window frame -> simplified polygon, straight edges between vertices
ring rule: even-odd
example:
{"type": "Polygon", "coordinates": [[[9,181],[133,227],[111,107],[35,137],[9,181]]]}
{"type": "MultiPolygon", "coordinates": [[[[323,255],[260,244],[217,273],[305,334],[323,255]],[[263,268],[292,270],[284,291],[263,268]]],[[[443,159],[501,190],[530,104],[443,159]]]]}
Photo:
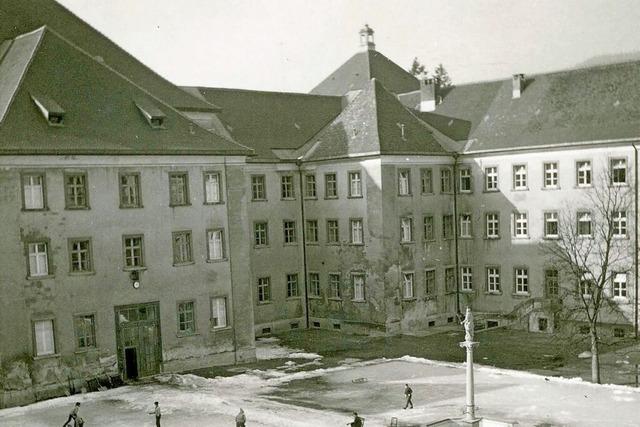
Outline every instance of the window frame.
{"type": "Polygon", "coordinates": [[[473,221],[471,213],[460,213],[459,216],[459,227],[458,231],[459,235],[459,238],[465,239],[469,239],[473,238],[473,221]],[[466,227],[466,233],[463,233],[465,230],[466,227]]]}
{"type": "Polygon", "coordinates": [[[308,280],[309,298],[321,298],[322,296],[320,278],[320,274],[316,271],[309,271],[308,274],[308,280]]]}
{"type": "Polygon", "coordinates": [[[207,170],[203,172],[203,205],[211,205],[222,204],[224,203],[222,173],[218,170],[207,170]],[[208,181],[207,179],[209,175],[213,176],[217,176],[217,191],[218,199],[213,201],[208,200],[208,196],[207,187],[208,181]]]}
{"type": "Polygon", "coordinates": [[[442,214],[442,234],[443,240],[450,240],[455,238],[454,227],[454,223],[455,219],[453,214],[442,214]]]}
{"type": "Polygon", "coordinates": [[[72,316],[73,325],[75,341],[75,346],[76,352],[88,351],[94,349],[98,348],[96,334],[96,314],[93,312],[89,313],[77,313],[72,316]],[[78,330],[76,321],[80,319],[85,319],[90,318],[92,319],[90,335],[91,336],[92,344],[90,345],[80,345],[80,339],[85,338],[86,340],[87,334],[82,337],[78,335],[78,330]]]}
{"type": "Polygon", "coordinates": [[[612,211],[612,217],[613,237],[619,239],[623,239],[628,237],[629,224],[627,212],[626,210],[622,210],[618,211],[612,211]],[[619,233],[620,229],[624,231],[623,233],[619,233]]]}
{"type": "Polygon", "coordinates": [[[434,297],[437,293],[437,278],[436,267],[426,268],[424,278],[425,276],[425,295],[429,297],[434,297]],[[430,279],[430,272],[432,275],[432,282],[430,279]],[[433,286],[430,288],[430,280],[433,286]]]}
{"type": "Polygon", "coordinates": [[[280,199],[288,201],[292,200],[296,200],[295,181],[293,173],[281,173],[280,176],[280,199]],[[287,189],[289,185],[290,184],[290,193],[287,189]],[[290,182],[286,181],[290,180],[290,182]]]}
{"type": "Polygon", "coordinates": [[[460,290],[463,292],[473,292],[473,270],[472,266],[460,266],[460,290]]]}
{"type": "Polygon", "coordinates": [[[367,293],[366,290],[366,274],[363,272],[350,272],[351,279],[352,291],[352,297],[351,302],[366,302],[367,293]],[[356,279],[361,279],[362,283],[358,285],[361,286],[361,298],[357,298],[357,294],[356,290],[357,288],[356,284],[356,279]]]}
{"type": "MultiPolygon", "coordinates": [[[[26,276],[28,280],[36,280],[45,278],[49,278],[53,277],[52,269],[53,270],[50,246],[50,238],[36,238],[25,241],[26,266],[27,276],[26,276]],[[45,250],[46,272],[45,274],[32,274],[30,261],[31,257],[30,246],[33,245],[39,245],[43,243],[45,250]]],[[[37,255],[42,253],[40,252],[35,252],[37,261],[37,255]]]]}
{"type": "Polygon", "coordinates": [[[559,170],[559,161],[548,161],[543,163],[543,188],[549,190],[555,190],[560,189],[560,184],[559,177],[560,179],[559,170]],[[551,165],[555,165],[555,169],[547,169],[547,166],[551,165]],[[549,177],[551,181],[556,181],[552,185],[547,183],[549,177]]]}
{"type": "Polygon", "coordinates": [[[559,270],[555,268],[545,268],[543,272],[544,276],[544,292],[547,297],[558,297],[560,293],[560,287],[559,270]],[[553,272],[556,274],[549,274],[553,272]]]}
{"type": "Polygon", "coordinates": [[[517,239],[526,239],[530,237],[529,224],[529,220],[528,222],[529,217],[527,211],[513,211],[513,237],[517,239]],[[519,225],[523,224],[525,225],[520,227],[521,230],[524,228],[524,233],[521,231],[519,233],[519,225]]]}
{"type": "Polygon", "coordinates": [[[339,220],[336,218],[326,218],[326,232],[327,244],[331,245],[340,244],[340,233],[339,220]],[[329,224],[335,222],[335,235],[336,239],[335,240],[331,239],[332,235],[334,228],[329,224]]]}
{"type": "Polygon", "coordinates": [[[528,168],[526,163],[512,164],[512,191],[528,191],[528,168]],[[518,169],[522,168],[522,170],[518,169]]]}
{"type": "Polygon", "coordinates": [[[453,194],[453,186],[454,182],[453,173],[452,167],[444,166],[440,168],[440,193],[445,194],[453,194]]]}
{"type": "Polygon", "coordinates": [[[46,175],[45,171],[31,171],[28,170],[20,172],[20,191],[22,203],[22,211],[27,212],[35,211],[35,212],[48,210],[47,195],[46,175]],[[25,196],[25,179],[30,177],[39,177],[41,180],[41,196],[42,208],[27,208],[27,200],[25,196]]]}
{"type": "Polygon", "coordinates": [[[207,249],[207,262],[216,262],[225,261],[227,258],[227,251],[225,246],[226,242],[224,228],[219,227],[217,228],[209,228],[205,230],[205,238],[207,249]],[[212,258],[211,247],[211,243],[210,234],[220,232],[220,252],[221,256],[217,258],[212,258]]]}
{"type": "Polygon", "coordinates": [[[335,172],[328,172],[324,174],[324,199],[339,199],[338,186],[338,174],[335,172]],[[330,194],[329,190],[331,187],[333,190],[330,194]]]}
{"type": "Polygon", "coordinates": [[[576,188],[589,188],[593,186],[593,162],[589,159],[584,159],[575,161],[576,183],[576,188]],[[589,179],[587,183],[581,183],[581,175],[584,171],[584,177],[589,179]],[[588,169],[582,170],[580,165],[582,164],[588,166],[588,169]]]}
{"type": "Polygon", "coordinates": [[[227,302],[228,300],[227,296],[211,296],[209,299],[210,323],[210,328],[213,330],[225,329],[230,327],[228,312],[228,306],[227,302]],[[217,311],[218,317],[214,317],[214,313],[213,306],[214,301],[219,301],[223,301],[224,309],[224,324],[220,325],[214,325],[214,319],[219,319],[220,312],[218,308],[218,304],[216,304],[217,311]]]}
{"type": "Polygon", "coordinates": [[[90,209],[89,196],[89,189],[87,175],[87,171],[64,171],[63,174],[64,199],[65,201],[65,210],[86,210],[90,209]],[[81,185],[73,184],[73,187],[82,189],[84,193],[84,204],[71,204],[71,196],[69,193],[69,189],[71,185],[67,180],[73,177],[81,177],[82,181],[81,185]]]}
{"type": "Polygon", "coordinates": [[[628,172],[629,168],[628,162],[626,157],[610,157],[609,160],[610,186],[627,186],[629,182],[629,176],[628,172]],[[616,178],[616,171],[618,168],[613,164],[618,161],[622,161],[624,165],[623,172],[624,170],[624,181],[618,182],[616,178]]]}
{"type": "Polygon", "coordinates": [[[403,197],[412,196],[411,185],[411,169],[407,168],[402,168],[397,170],[397,189],[398,193],[397,193],[399,197],[403,197]]]}
{"type": "Polygon", "coordinates": [[[363,188],[364,180],[362,172],[359,170],[352,170],[347,172],[348,184],[348,198],[364,198],[364,192],[363,188]],[[354,189],[353,186],[355,182],[358,192],[356,193],[353,192],[354,189]],[[359,179],[355,180],[352,178],[356,177],[359,179]]]}
{"type": "Polygon", "coordinates": [[[310,200],[317,200],[317,182],[315,173],[305,173],[304,178],[304,198],[310,200]],[[310,194],[310,189],[312,189],[312,194],[310,194]],[[310,182],[309,178],[313,178],[310,182]]]}
{"type": "Polygon", "coordinates": [[[496,239],[500,239],[500,212],[485,212],[485,238],[492,240],[496,239]],[[489,234],[490,227],[495,221],[495,228],[496,234],[489,234]],[[490,220],[489,216],[495,216],[495,220],[490,220]]]}
{"type": "Polygon", "coordinates": [[[499,170],[498,166],[485,166],[483,170],[484,174],[484,192],[499,192],[499,170]],[[490,178],[495,178],[495,182],[493,182],[494,186],[488,185],[494,181],[490,178]],[[492,168],[495,173],[488,173],[492,168]]]}
{"type": "Polygon", "coordinates": [[[179,337],[196,335],[198,333],[196,307],[196,300],[185,300],[177,301],[176,304],[177,336],[179,337]],[[180,309],[182,305],[186,304],[191,304],[192,309],[191,312],[191,321],[193,324],[193,329],[189,331],[190,330],[181,330],[181,324],[183,323],[187,324],[189,322],[187,320],[181,321],[180,317],[182,313],[180,309]]]}
{"type": "Polygon", "coordinates": [[[187,171],[172,171],[168,173],[169,181],[169,206],[172,207],[189,206],[191,205],[189,189],[189,175],[187,171]],[[179,177],[183,179],[182,186],[182,191],[184,195],[184,203],[174,203],[172,194],[174,194],[174,184],[173,179],[179,177]]]}
{"type": "Polygon", "coordinates": [[[400,218],[400,244],[414,243],[413,217],[409,216],[404,216],[400,218]]]}
{"type": "Polygon", "coordinates": [[[496,265],[486,265],[485,268],[485,274],[486,292],[489,294],[502,294],[502,289],[501,270],[500,266],[496,265]],[[496,279],[492,282],[492,278],[496,279]]]}
{"type": "Polygon", "coordinates": [[[626,300],[629,298],[628,285],[628,272],[615,272],[612,276],[611,280],[612,294],[611,292],[612,298],[620,300],[626,300]],[[624,281],[617,281],[618,276],[624,277],[624,281]],[[622,284],[622,286],[617,286],[617,284],[622,284]]]}
{"type": "Polygon", "coordinates": [[[432,214],[428,214],[423,216],[423,240],[427,242],[436,241],[435,220],[435,216],[432,214]],[[428,234],[428,226],[427,221],[430,218],[430,231],[428,234]]]}
{"type": "Polygon", "coordinates": [[[298,273],[285,273],[286,295],[286,299],[293,299],[301,297],[300,292],[300,284],[299,277],[298,273]],[[291,286],[295,284],[295,288],[291,286]],[[295,295],[294,291],[295,289],[295,295]]]}
{"type": "Polygon", "coordinates": [[[470,167],[460,167],[458,170],[458,189],[461,194],[469,194],[473,193],[473,180],[472,171],[470,167]],[[466,185],[463,186],[463,182],[468,181],[468,189],[466,185]],[[463,172],[468,173],[468,176],[463,176],[463,172]]]}
{"type": "Polygon", "coordinates": [[[263,248],[269,246],[269,221],[253,221],[253,248],[263,248]],[[258,226],[264,226],[264,230],[262,231],[264,235],[264,243],[257,243],[257,233],[261,231],[258,230],[258,226]]]}
{"type": "Polygon", "coordinates": [[[283,219],[282,223],[283,235],[283,245],[298,245],[297,234],[297,225],[295,220],[283,219]]]}
{"type": "Polygon", "coordinates": [[[403,271],[401,274],[402,286],[402,290],[403,300],[415,300],[415,275],[413,271],[403,271]],[[407,292],[408,289],[411,292],[407,292]]]}
{"type": "Polygon", "coordinates": [[[421,194],[425,195],[428,194],[434,194],[433,175],[433,168],[420,168],[421,188],[421,194]]]}
{"type": "Polygon", "coordinates": [[[310,244],[319,244],[319,221],[316,219],[305,219],[305,243],[310,244]]]}
{"type": "Polygon", "coordinates": [[[576,235],[580,238],[593,238],[594,219],[591,210],[576,210],[576,235]],[[581,231],[581,223],[587,223],[581,220],[581,215],[588,215],[589,219],[589,234],[583,234],[581,231]]]}
{"type": "Polygon", "coordinates": [[[257,290],[256,294],[257,298],[257,304],[267,304],[271,302],[271,287],[270,276],[266,276],[262,277],[257,277],[257,290]]]}
{"type": "Polygon", "coordinates": [[[333,300],[342,300],[342,292],[341,288],[342,282],[341,273],[337,272],[329,272],[328,277],[329,295],[328,299],[333,300]],[[332,280],[337,279],[338,280],[332,280]]]}
{"type": "MultiPolygon", "coordinates": [[[[194,251],[193,250],[193,238],[191,230],[180,230],[172,232],[172,244],[173,266],[177,266],[190,265],[195,263],[194,251]],[[176,238],[180,236],[186,236],[187,251],[186,255],[188,256],[188,260],[182,260],[177,257],[176,248],[176,238]]],[[[179,247],[180,251],[183,250],[179,247]]]]}
{"type": "Polygon", "coordinates": [[[349,218],[350,230],[350,245],[361,246],[365,245],[364,236],[364,223],[363,218],[349,218]],[[360,223],[359,234],[360,241],[355,241],[354,236],[355,238],[354,231],[354,224],[360,223]]]}
{"type": "Polygon", "coordinates": [[[93,274],[95,273],[93,260],[93,256],[92,241],[91,237],[73,237],[67,239],[68,254],[69,266],[69,275],[82,275],[93,274]],[[79,242],[87,242],[87,263],[88,267],[86,270],[76,271],[73,270],[74,263],[73,260],[73,245],[79,242]]]}
{"type": "Polygon", "coordinates": [[[262,174],[250,174],[251,197],[251,201],[267,201],[267,184],[266,175],[262,174]],[[262,192],[262,197],[255,197],[259,196],[258,192],[262,192]]]}
{"type": "Polygon", "coordinates": [[[544,239],[552,240],[559,239],[560,235],[559,236],[560,230],[560,220],[558,211],[543,211],[543,233],[544,239]],[[555,222],[555,234],[550,234],[548,228],[549,224],[553,224],[555,222]]]}
{"type": "Polygon", "coordinates": [[[119,209],[132,209],[143,208],[143,205],[141,189],[141,176],[140,172],[134,172],[120,171],[118,174],[118,189],[119,209]],[[122,179],[129,176],[135,177],[135,191],[137,200],[135,204],[127,204],[123,203],[123,186],[122,179]]]}
{"type": "Polygon", "coordinates": [[[513,269],[513,275],[514,285],[513,290],[515,295],[526,295],[526,296],[530,295],[529,287],[530,281],[529,268],[526,266],[515,266],[513,269]],[[524,274],[521,273],[524,272],[524,274]]]}
{"type": "Polygon", "coordinates": [[[58,356],[58,339],[56,331],[56,318],[53,316],[48,316],[46,317],[42,317],[32,318],[31,323],[32,345],[32,352],[34,359],[38,359],[50,357],[54,357],[58,356]],[[43,322],[51,322],[51,332],[52,344],[53,348],[51,352],[44,353],[42,354],[38,353],[38,340],[36,330],[36,324],[40,323],[43,322]]]}
{"type": "Polygon", "coordinates": [[[145,268],[145,259],[144,238],[144,234],[126,234],[122,236],[123,254],[123,270],[137,270],[145,268]],[[133,239],[138,237],[140,240],[140,265],[133,265],[131,266],[127,265],[127,252],[126,239],[133,239]]]}

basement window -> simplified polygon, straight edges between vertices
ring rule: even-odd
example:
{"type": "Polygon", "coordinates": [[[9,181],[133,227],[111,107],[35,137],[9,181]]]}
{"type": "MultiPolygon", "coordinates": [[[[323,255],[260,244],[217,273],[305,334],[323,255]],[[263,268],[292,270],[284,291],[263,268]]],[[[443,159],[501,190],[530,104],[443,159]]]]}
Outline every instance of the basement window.
{"type": "Polygon", "coordinates": [[[334,323],[333,325],[333,329],[338,330],[342,329],[341,328],[341,324],[337,323],[334,323]]]}
{"type": "Polygon", "coordinates": [[[313,327],[316,328],[320,328],[321,326],[320,322],[316,321],[313,322],[313,327]]]}
{"type": "Polygon", "coordinates": [[[613,332],[614,337],[621,338],[625,337],[625,333],[624,329],[620,328],[615,328],[614,327],[613,332]]]}
{"type": "Polygon", "coordinates": [[[267,328],[262,328],[262,334],[271,334],[271,328],[269,327],[265,327],[267,328]]]}
{"type": "Polygon", "coordinates": [[[35,104],[38,108],[50,126],[56,126],[58,127],[63,126],[64,122],[65,111],[57,102],[50,98],[44,95],[36,95],[32,94],[31,97],[35,104]]]}
{"type": "Polygon", "coordinates": [[[293,323],[290,323],[290,328],[293,329],[298,329],[299,327],[299,323],[297,322],[293,323]]]}
{"type": "Polygon", "coordinates": [[[153,129],[163,129],[166,117],[164,113],[158,108],[153,104],[145,100],[136,100],[135,104],[138,109],[149,124],[153,129]]]}

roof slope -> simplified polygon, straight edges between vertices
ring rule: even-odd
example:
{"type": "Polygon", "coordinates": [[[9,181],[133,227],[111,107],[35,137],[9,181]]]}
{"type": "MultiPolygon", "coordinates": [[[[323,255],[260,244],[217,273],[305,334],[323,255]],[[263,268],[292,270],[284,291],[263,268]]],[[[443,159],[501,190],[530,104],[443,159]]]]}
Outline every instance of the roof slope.
{"type": "MultiPolygon", "coordinates": [[[[219,115],[226,125],[227,129],[235,140],[254,149],[258,159],[278,159],[274,149],[296,150],[342,111],[342,101],[340,97],[321,96],[301,94],[201,87],[197,89],[204,98],[221,106],[223,110],[219,115]]],[[[190,91],[194,88],[184,88],[190,91]]]]}
{"type": "Polygon", "coordinates": [[[380,53],[374,50],[367,50],[354,55],[319,84],[310,91],[311,94],[341,96],[352,90],[360,90],[367,87],[371,78],[381,81],[388,90],[396,94],[410,92],[419,89],[419,82],[415,77],[380,53]]]}
{"type": "Polygon", "coordinates": [[[3,93],[0,97],[7,112],[0,124],[0,153],[81,154],[250,154],[249,150],[231,141],[200,128],[172,107],[158,99],[46,27],[15,40],[6,53],[0,65],[1,70],[9,64],[17,64],[21,67],[11,67],[15,72],[0,74],[0,87],[3,93]],[[41,96],[52,100],[65,110],[63,126],[51,126],[33,101],[32,96],[41,96]],[[135,105],[137,101],[155,106],[165,115],[163,129],[153,129],[135,105]],[[6,102],[11,92],[11,102],[6,102]]]}
{"type": "Polygon", "coordinates": [[[441,141],[428,126],[407,109],[376,79],[372,79],[364,90],[346,107],[342,113],[313,137],[315,143],[304,156],[304,160],[318,160],[374,154],[448,154],[447,149],[443,146],[449,141],[441,141]]]}
{"type": "Polygon", "coordinates": [[[1,0],[0,5],[0,41],[14,38],[21,34],[30,32],[45,25],[51,28],[76,45],[93,55],[99,55],[111,67],[176,108],[208,111],[215,110],[215,106],[189,95],[168,81],[158,75],[99,32],[53,0],[1,0]]]}

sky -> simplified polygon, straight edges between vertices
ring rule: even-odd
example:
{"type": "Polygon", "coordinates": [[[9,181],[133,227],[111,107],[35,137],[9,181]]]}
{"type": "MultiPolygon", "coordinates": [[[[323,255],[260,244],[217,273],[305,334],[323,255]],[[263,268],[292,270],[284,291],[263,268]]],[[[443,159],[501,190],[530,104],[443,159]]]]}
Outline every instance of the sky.
{"type": "Polygon", "coordinates": [[[584,61],[597,56],[640,51],[640,1],[632,0],[249,0],[56,0],[174,84],[301,92],[307,92],[360,49],[358,31],[366,23],[375,30],[376,49],[404,68],[409,68],[415,56],[432,71],[438,63],[443,63],[455,83],[462,83],[506,78],[515,73],[531,74],[575,67],[584,61]]]}

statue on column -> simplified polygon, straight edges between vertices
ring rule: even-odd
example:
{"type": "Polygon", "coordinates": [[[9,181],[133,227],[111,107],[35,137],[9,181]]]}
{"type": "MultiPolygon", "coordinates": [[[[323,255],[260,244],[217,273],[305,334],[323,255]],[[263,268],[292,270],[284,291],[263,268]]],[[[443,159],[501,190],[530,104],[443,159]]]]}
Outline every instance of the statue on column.
{"type": "Polygon", "coordinates": [[[465,331],[465,342],[473,342],[474,332],[474,320],[473,315],[471,309],[467,306],[465,317],[461,323],[464,327],[465,331]]]}

